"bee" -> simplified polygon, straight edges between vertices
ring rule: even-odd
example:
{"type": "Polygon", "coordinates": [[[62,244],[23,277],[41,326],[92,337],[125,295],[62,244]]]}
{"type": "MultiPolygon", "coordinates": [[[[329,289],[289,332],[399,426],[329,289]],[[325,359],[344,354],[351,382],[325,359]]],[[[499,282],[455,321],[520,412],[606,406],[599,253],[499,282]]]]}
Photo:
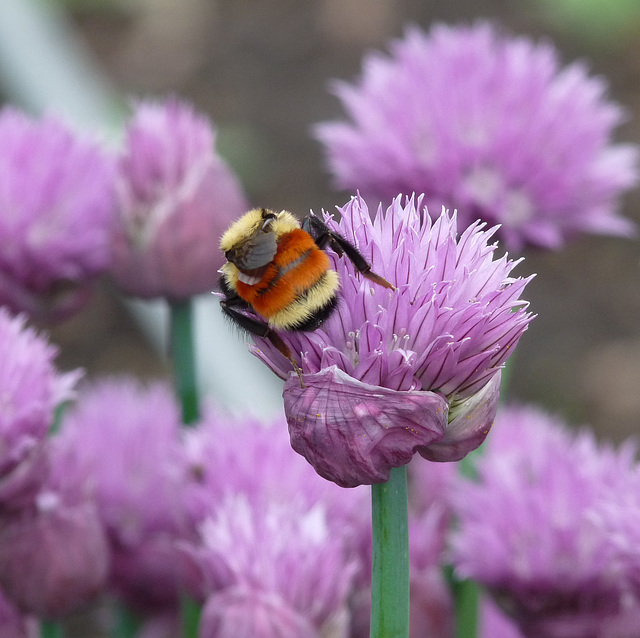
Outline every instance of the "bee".
{"type": "Polygon", "coordinates": [[[372,271],[370,265],[356,247],[339,234],[333,231],[319,218],[311,214],[300,223],[296,217],[287,211],[276,212],[259,207],[246,213],[223,234],[219,245],[227,260],[221,270],[220,287],[224,297],[220,301],[222,310],[237,326],[251,334],[266,339],[291,362],[302,384],[302,373],[289,348],[279,335],[279,331],[314,331],[336,310],[338,301],[339,275],[333,270],[325,249],[330,248],[340,257],[345,255],[363,276],[382,287],[395,290],[392,284],[372,271]],[[246,313],[252,310],[257,316],[246,313]]]}

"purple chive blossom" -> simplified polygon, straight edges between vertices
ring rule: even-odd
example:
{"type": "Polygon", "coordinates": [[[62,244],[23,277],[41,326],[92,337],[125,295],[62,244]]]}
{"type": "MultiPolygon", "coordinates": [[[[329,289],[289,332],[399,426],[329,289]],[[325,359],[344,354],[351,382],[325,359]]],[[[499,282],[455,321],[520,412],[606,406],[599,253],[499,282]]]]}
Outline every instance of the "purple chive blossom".
{"type": "Polygon", "coordinates": [[[51,321],[63,319],[77,311],[87,300],[91,282],[110,265],[110,236],[114,219],[114,162],[93,142],[79,137],[57,119],[49,116],[37,122],[10,107],[0,111],[0,243],[0,303],[16,311],[24,311],[37,318],[51,321]]]}
{"type": "Polygon", "coordinates": [[[114,265],[111,274],[124,293],[147,298],[161,296],[174,300],[185,299],[193,295],[211,291],[216,285],[223,259],[216,248],[220,236],[230,223],[249,208],[237,179],[214,150],[214,132],[208,120],[195,112],[191,105],[170,99],[162,103],[140,103],[127,127],[125,146],[119,161],[118,191],[120,223],[114,237],[114,265]]]}
{"type": "Polygon", "coordinates": [[[76,407],[65,419],[60,437],[64,449],[66,473],[75,478],[76,484],[88,486],[93,493],[102,522],[106,529],[112,554],[111,581],[117,592],[131,604],[143,612],[165,611],[177,602],[179,594],[179,559],[175,542],[188,538],[191,529],[188,525],[182,496],[187,472],[184,454],[180,444],[180,417],[178,407],[170,389],[160,382],[145,386],[129,378],[104,380],[85,390],[76,407]]]}
{"type": "Polygon", "coordinates": [[[321,479],[302,458],[292,453],[284,423],[266,425],[250,420],[229,419],[210,411],[199,427],[186,433],[185,443],[192,467],[193,485],[184,494],[200,532],[199,540],[184,545],[193,569],[199,573],[200,591],[193,594],[205,602],[200,632],[201,638],[237,638],[258,636],[345,636],[350,619],[348,606],[353,580],[360,568],[358,542],[369,525],[369,494],[363,490],[354,490],[346,494],[336,486],[321,479]]]}
{"type": "Polygon", "coordinates": [[[605,530],[610,536],[614,545],[615,554],[620,567],[621,576],[629,585],[638,603],[636,613],[640,625],[640,475],[640,467],[636,466],[633,473],[626,473],[621,485],[614,485],[610,494],[602,500],[599,513],[605,530]]]}
{"type": "Polygon", "coordinates": [[[339,535],[331,534],[326,509],[321,505],[310,508],[294,501],[290,503],[270,501],[252,504],[245,494],[228,495],[202,527],[201,563],[215,585],[204,606],[200,635],[204,638],[244,638],[280,636],[303,636],[346,635],[349,619],[347,603],[357,564],[348,560],[344,539],[339,535]]]}
{"type": "Polygon", "coordinates": [[[4,638],[36,638],[39,634],[39,629],[37,621],[33,617],[24,616],[7,598],[0,590],[0,635],[4,638]]]}
{"type": "Polygon", "coordinates": [[[47,473],[47,461],[44,448],[47,435],[52,424],[56,407],[73,396],[73,388],[79,377],[79,372],[61,374],[56,371],[53,361],[58,351],[33,330],[26,327],[24,317],[12,318],[6,310],[0,307],[0,408],[0,509],[19,507],[25,499],[29,501],[38,490],[47,473]]]}
{"type": "Polygon", "coordinates": [[[0,514],[0,584],[17,606],[27,612],[42,618],[59,618],[93,599],[103,589],[108,575],[109,553],[105,531],[94,503],[87,492],[67,472],[56,442],[50,440],[47,449],[50,459],[51,473],[32,503],[19,509],[0,514]]]}
{"type": "MultiPolygon", "coordinates": [[[[490,598],[482,596],[479,611],[478,634],[479,638],[523,638],[522,634],[512,620],[507,617],[490,598]]],[[[621,635],[616,638],[623,638],[621,635]]]]}
{"type": "Polygon", "coordinates": [[[228,494],[246,494],[253,503],[268,500],[287,503],[300,500],[303,508],[311,508],[320,503],[330,511],[329,517],[340,528],[349,528],[351,520],[358,523],[361,518],[366,521],[365,529],[370,528],[369,495],[367,490],[353,490],[347,494],[336,486],[320,479],[304,459],[292,453],[284,422],[264,423],[248,417],[232,418],[210,408],[199,426],[184,433],[185,452],[193,479],[185,492],[185,499],[195,525],[203,521],[228,494]]]}
{"type": "Polygon", "coordinates": [[[529,638],[550,637],[610,638],[607,628],[623,622],[630,611],[628,607],[629,588],[616,557],[614,538],[603,526],[601,511],[603,504],[615,494],[632,471],[634,450],[629,446],[616,450],[598,445],[589,431],[571,433],[558,420],[531,408],[509,407],[500,412],[484,453],[477,461],[478,481],[461,481],[456,497],[459,528],[452,541],[454,563],[460,576],[476,579],[492,593],[505,612],[515,620],[523,634],[529,638]]]}
{"type": "Polygon", "coordinates": [[[624,119],[620,107],[606,98],[607,86],[603,79],[589,76],[583,63],[574,63],[562,69],[553,46],[522,37],[508,38],[486,22],[466,27],[435,26],[426,34],[417,28],[409,28],[404,38],[391,44],[391,55],[372,54],[364,60],[362,80],[357,84],[337,83],[336,91],[348,114],[349,122],[328,122],[317,127],[317,135],[324,146],[336,184],[343,189],[359,189],[365,196],[384,201],[401,193],[425,192],[428,206],[458,208],[462,227],[480,218],[492,224],[501,223],[500,234],[510,249],[518,250],[526,244],[556,249],[579,232],[630,235],[634,226],[615,212],[620,194],[637,183],[636,147],[611,142],[613,129],[624,119]]]}
{"type": "Polygon", "coordinates": [[[433,221],[422,205],[422,197],[408,199],[404,205],[398,196],[384,213],[381,208],[372,221],[365,201],[356,196],[340,210],[342,217],[340,224],[325,214],[327,225],[356,245],[377,272],[397,287],[393,293],[355,274],[352,263],[329,252],[341,280],[339,309],[314,333],[280,333],[303,369],[304,389],[292,371],[289,362],[266,341],[252,351],[286,382],[283,396],[292,445],[323,476],[345,487],[387,481],[391,468],[407,464],[416,451],[429,460],[457,461],[482,443],[491,425],[497,404],[501,369],[532,317],[520,295],[530,278],[514,278],[509,275],[518,262],[493,256],[497,245],[488,243],[496,229],[486,230],[477,222],[458,235],[456,217],[445,212],[433,221]]]}

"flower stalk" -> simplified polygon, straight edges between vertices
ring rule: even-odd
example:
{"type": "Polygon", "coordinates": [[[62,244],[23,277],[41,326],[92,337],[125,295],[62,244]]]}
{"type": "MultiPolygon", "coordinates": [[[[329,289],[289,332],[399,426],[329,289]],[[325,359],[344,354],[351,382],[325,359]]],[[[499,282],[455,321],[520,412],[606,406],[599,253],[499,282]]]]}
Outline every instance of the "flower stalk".
{"type": "Polygon", "coordinates": [[[51,621],[42,621],[40,625],[40,638],[63,638],[64,634],[63,629],[60,623],[51,621]]]}
{"type": "Polygon", "coordinates": [[[453,590],[455,605],[456,631],[456,638],[476,638],[477,634],[479,595],[479,586],[475,581],[468,579],[460,581],[454,579],[453,586],[453,590]]]}
{"type": "Polygon", "coordinates": [[[140,618],[129,608],[120,603],[116,603],[114,611],[116,620],[113,632],[113,638],[135,638],[142,625],[140,618]]]}
{"type": "Polygon", "coordinates": [[[184,424],[188,426],[193,424],[199,417],[198,397],[196,376],[193,328],[193,306],[191,300],[175,301],[170,303],[171,322],[170,331],[170,350],[173,362],[175,388],[181,403],[184,424]]]}
{"type": "Polygon", "coordinates": [[[372,485],[372,526],[373,538],[372,561],[372,604],[370,638],[406,638],[409,634],[409,552],[407,490],[407,477],[406,466],[391,469],[390,479],[385,483],[372,485]]]}
{"type": "MultiPolygon", "coordinates": [[[[183,301],[171,301],[170,306],[171,320],[170,335],[170,349],[173,361],[174,383],[182,408],[183,424],[188,427],[194,425],[199,419],[199,407],[195,361],[193,319],[193,303],[191,299],[183,301]]],[[[183,638],[193,638],[197,637],[200,614],[200,610],[198,606],[190,597],[183,593],[180,599],[180,610],[183,638]]]]}

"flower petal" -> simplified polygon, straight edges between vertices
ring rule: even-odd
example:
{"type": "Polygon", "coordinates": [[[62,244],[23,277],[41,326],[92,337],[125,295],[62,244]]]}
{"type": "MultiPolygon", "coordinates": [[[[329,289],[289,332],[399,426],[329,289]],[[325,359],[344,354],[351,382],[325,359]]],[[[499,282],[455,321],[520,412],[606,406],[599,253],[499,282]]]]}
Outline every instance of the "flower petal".
{"type": "Polygon", "coordinates": [[[419,454],[430,461],[458,461],[482,444],[493,424],[498,404],[501,374],[499,370],[486,385],[474,395],[460,403],[454,408],[455,416],[448,425],[444,436],[438,441],[425,448],[418,449],[419,454]]]}
{"type": "Polygon", "coordinates": [[[410,391],[397,391],[360,382],[333,365],[316,374],[303,376],[305,387],[301,388],[298,379],[292,376],[284,386],[284,402],[292,447],[307,459],[320,475],[344,487],[384,482],[388,480],[391,469],[408,463],[415,451],[441,439],[447,426],[448,406],[444,397],[432,392],[410,391]]]}

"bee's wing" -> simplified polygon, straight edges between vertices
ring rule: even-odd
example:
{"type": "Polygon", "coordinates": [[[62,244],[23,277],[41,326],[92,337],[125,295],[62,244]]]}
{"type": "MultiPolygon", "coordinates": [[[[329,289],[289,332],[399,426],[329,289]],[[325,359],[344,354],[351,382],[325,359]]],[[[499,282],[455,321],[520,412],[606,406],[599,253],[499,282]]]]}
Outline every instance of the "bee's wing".
{"type": "Polygon", "coordinates": [[[277,243],[275,233],[271,232],[259,231],[232,251],[233,255],[228,255],[228,259],[234,263],[240,270],[253,270],[267,265],[273,260],[277,252],[277,243]]]}

